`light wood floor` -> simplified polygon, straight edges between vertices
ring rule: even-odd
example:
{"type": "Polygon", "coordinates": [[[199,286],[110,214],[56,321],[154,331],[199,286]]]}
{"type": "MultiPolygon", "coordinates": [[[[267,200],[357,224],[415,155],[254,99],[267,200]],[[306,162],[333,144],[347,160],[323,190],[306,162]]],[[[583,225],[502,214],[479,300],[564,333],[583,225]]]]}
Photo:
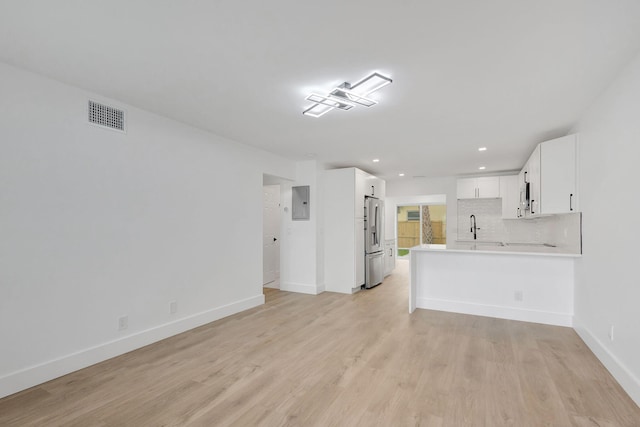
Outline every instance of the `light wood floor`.
{"type": "Polygon", "coordinates": [[[640,426],[640,408],[627,396],[572,329],[423,310],[407,314],[407,265],[405,260],[381,286],[350,296],[327,293],[311,296],[266,289],[266,305],[235,315],[0,400],[0,426],[254,426],[399,426],[410,425],[441,426],[640,426]]]}

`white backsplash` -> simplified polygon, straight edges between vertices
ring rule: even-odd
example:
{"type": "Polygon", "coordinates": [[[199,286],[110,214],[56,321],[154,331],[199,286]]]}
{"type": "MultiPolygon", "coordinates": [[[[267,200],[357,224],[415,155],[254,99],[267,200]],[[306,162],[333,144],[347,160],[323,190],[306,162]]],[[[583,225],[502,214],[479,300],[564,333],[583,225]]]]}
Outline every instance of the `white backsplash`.
{"type": "Polygon", "coordinates": [[[568,252],[581,253],[581,232],[582,228],[581,223],[581,213],[572,213],[570,214],[555,215],[543,218],[539,220],[542,225],[543,234],[543,238],[545,242],[567,250],[568,252]]]}
{"type": "Polygon", "coordinates": [[[477,240],[484,241],[496,241],[512,243],[525,243],[550,244],[567,249],[570,252],[581,253],[581,213],[555,215],[533,219],[502,219],[502,199],[459,199],[458,204],[458,215],[457,219],[458,231],[458,240],[473,240],[473,234],[471,230],[470,215],[475,215],[477,227],[477,240]]]}
{"type": "Polygon", "coordinates": [[[504,242],[515,243],[537,243],[539,244],[546,243],[545,238],[544,227],[540,221],[542,218],[529,220],[521,219],[515,219],[503,220],[506,232],[504,242]]]}
{"type": "Polygon", "coordinates": [[[470,229],[471,225],[470,219],[470,215],[475,215],[477,228],[477,239],[485,241],[505,241],[506,233],[502,218],[502,206],[501,199],[460,199],[458,202],[458,240],[473,240],[473,233],[470,229]]]}

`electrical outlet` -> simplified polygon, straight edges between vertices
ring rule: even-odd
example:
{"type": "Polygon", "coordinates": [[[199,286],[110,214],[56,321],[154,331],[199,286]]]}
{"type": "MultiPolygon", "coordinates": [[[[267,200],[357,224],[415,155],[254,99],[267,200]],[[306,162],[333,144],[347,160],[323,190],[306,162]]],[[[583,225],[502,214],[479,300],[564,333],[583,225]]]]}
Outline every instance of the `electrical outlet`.
{"type": "Polygon", "coordinates": [[[171,303],[170,301],[170,314],[175,314],[177,311],[177,303],[176,301],[172,301],[171,303]]]}
{"type": "Polygon", "coordinates": [[[118,330],[126,330],[128,327],[128,316],[123,316],[119,318],[118,319],[118,330]]]}
{"type": "Polygon", "coordinates": [[[612,325],[610,325],[610,327],[609,331],[608,336],[611,342],[612,341],[614,340],[614,326],[612,325]]]}
{"type": "Polygon", "coordinates": [[[521,290],[516,290],[514,293],[514,300],[517,301],[523,301],[523,291],[521,290]]]}

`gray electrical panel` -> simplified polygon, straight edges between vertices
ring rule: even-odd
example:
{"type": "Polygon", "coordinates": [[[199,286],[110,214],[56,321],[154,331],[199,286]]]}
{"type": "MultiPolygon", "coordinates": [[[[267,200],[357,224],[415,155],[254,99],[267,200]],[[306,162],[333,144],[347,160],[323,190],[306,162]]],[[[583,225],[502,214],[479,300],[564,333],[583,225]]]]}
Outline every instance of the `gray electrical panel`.
{"type": "Polygon", "coordinates": [[[293,186],[292,189],[292,220],[310,220],[310,207],[309,198],[310,186],[293,186]]]}

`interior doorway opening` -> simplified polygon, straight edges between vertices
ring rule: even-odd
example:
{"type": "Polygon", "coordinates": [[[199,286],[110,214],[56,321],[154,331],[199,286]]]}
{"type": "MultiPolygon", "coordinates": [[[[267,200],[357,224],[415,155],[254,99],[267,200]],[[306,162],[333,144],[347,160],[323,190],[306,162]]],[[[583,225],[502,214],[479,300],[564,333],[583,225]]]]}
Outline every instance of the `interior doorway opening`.
{"type": "Polygon", "coordinates": [[[263,239],[263,287],[280,289],[280,281],[281,219],[280,207],[281,191],[279,184],[269,184],[263,183],[263,231],[262,235],[263,239]]]}

